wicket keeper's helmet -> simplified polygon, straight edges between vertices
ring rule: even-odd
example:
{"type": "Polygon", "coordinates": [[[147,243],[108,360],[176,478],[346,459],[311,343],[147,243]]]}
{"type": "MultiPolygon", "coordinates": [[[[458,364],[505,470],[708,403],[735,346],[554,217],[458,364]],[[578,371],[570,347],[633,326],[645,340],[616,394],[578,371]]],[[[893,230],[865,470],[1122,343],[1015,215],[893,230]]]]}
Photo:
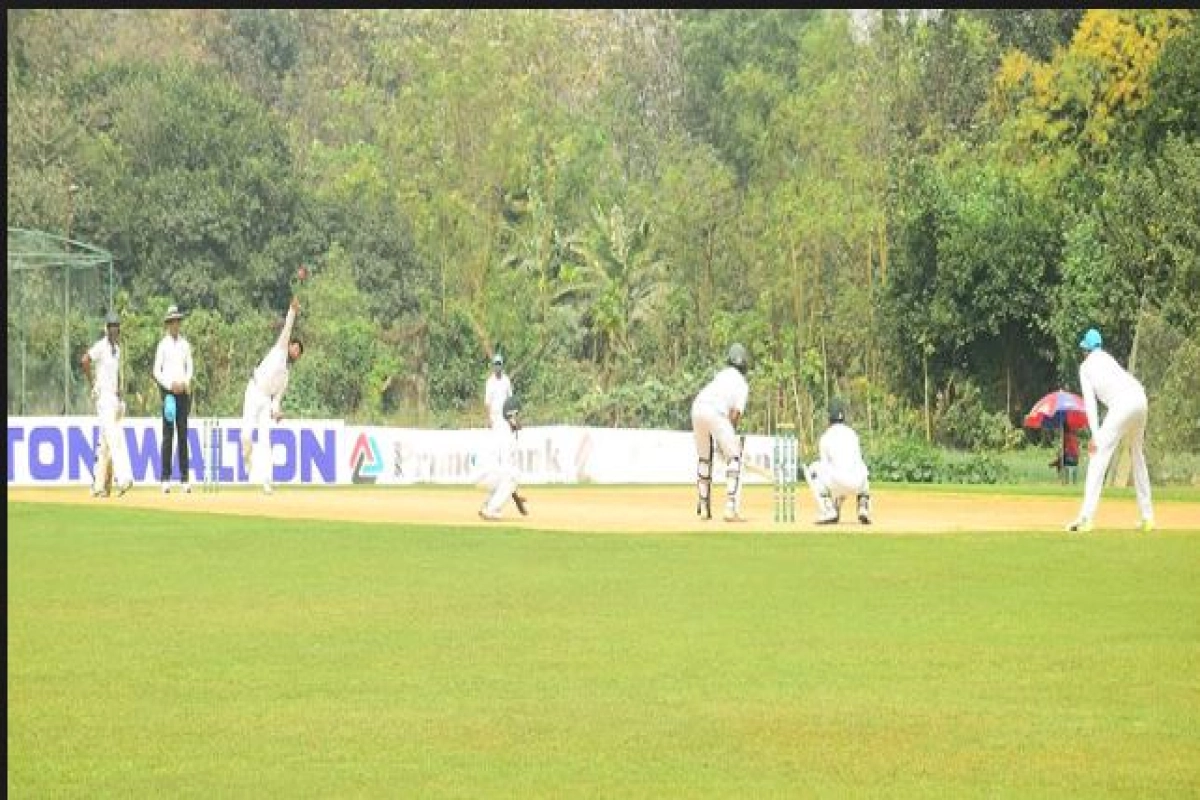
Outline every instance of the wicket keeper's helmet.
{"type": "Polygon", "coordinates": [[[517,397],[514,395],[508,397],[505,401],[502,408],[503,414],[506,419],[519,415],[521,408],[521,404],[517,397]]]}
{"type": "Polygon", "coordinates": [[[747,369],[749,357],[746,349],[741,343],[735,343],[730,346],[727,357],[727,363],[737,369],[744,375],[747,369]]]}
{"type": "Polygon", "coordinates": [[[841,400],[834,398],[830,403],[828,411],[829,423],[836,423],[845,422],[845,410],[844,405],[841,400]]]}

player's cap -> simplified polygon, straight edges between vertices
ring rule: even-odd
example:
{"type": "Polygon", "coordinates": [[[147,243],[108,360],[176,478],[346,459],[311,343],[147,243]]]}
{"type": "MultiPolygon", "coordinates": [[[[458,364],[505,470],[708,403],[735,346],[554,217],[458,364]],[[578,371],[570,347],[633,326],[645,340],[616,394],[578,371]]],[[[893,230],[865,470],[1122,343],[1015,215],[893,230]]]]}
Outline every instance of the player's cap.
{"type": "Polygon", "coordinates": [[[172,304],[169,307],[164,318],[164,323],[183,319],[184,315],[180,311],[176,305],[172,304]]]}
{"type": "Polygon", "coordinates": [[[1102,338],[1100,333],[1096,328],[1091,328],[1086,331],[1079,343],[1080,348],[1087,351],[1092,351],[1102,347],[1102,338]]]}
{"type": "Polygon", "coordinates": [[[835,398],[830,401],[828,412],[829,423],[845,422],[845,410],[844,405],[841,400],[835,398]]]}
{"type": "Polygon", "coordinates": [[[116,312],[109,312],[105,318],[105,327],[114,326],[120,326],[120,319],[116,312]]]}
{"type": "Polygon", "coordinates": [[[504,401],[503,408],[503,414],[505,418],[511,418],[520,414],[521,408],[521,403],[515,395],[511,395],[504,401]]]}
{"type": "Polygon", "coordinates": [[[737,369],[744,374],[747,370],[749,359],[749,355],[747,349],[740,343],[735,343],[730,346],[727,356],[727,363],[737,369]]]}

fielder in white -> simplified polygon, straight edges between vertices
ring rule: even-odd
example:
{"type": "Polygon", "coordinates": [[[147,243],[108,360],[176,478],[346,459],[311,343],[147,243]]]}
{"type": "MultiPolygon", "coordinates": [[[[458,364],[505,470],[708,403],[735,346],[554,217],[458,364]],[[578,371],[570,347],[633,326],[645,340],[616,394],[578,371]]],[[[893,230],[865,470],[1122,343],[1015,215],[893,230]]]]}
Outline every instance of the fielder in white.
{"type": "Polygon", "coordinates": [[[133,485],[131,462],[126,446],[122,421],[124,414],[124,404],[120,396],[119,380],[120,366],[120,319],[115,313],[109,313],[105,321],[106,335],[90,347],[81,358],[82,371],[92,387],[91,394],[99,420],[100,436],[91,491],[94,497],[106,496],[105,477],[111,460],[115,484],[120,497],[133,485]],[[93,380],[93,365],[96,373],[93,380]]]}
{"type": "Polygon", "coordinates": [[[726,481],[727,495],[724,518],[728,522],[744,521],[740,510],[741,488],[741,443],[736,433],[736,428],[745,412],[749,388],[745,375],[749,361],[747,349],[738,342],[729,347],[726,367],[722,368],[707,385],[703,387],[694,399],[691,410],[692,425],[698,460],[697,486],[698,492],[697,515],[704,519],[711,519],[711,491],[714,444],[720,451],[726,463],[726,481]]]}
{"type": "Polygon", "coordinates": [[[272,421],[277,422],[283,418],[282,399],[288,385],[290,365],[299,359],[303,353],[303,343],[298,339],[291,339],[291,333],[299,308],[298,299],[293,296],[279,338],[256,368],[245,390],[242,418],[241,440],[243,460],[252,483],[261,483],[264,493],[272,494],[272,452],[269,435],[272,421]],[[250,436],[257,430],[257,447],[250,436]]]}
{"type": "Polygon", "coordinates": [[[829,426],[819,439],[819,459],[806,467],[804,475],[815,496],[818,512],[815,524],[836,524],[839,520],[842,503],[845,497],[854,494],[857,499],[857,513],[860,524],[870,524],[869,471],[863,459],[858,435],[845,421],[844,405],[835,399],[829,407],[829,426]]]}
{"type": "Polygon", "coordinates": [[[514,393],[510,378],[504,371],[504,358],[498,351],[492,358],[492,372],[488,377],[485,384],[484,404],[489,426],[497,434],[507,436],[510,432],[508,424],[505,419],[504,404],[514,393]]]}
{"type": "Polygon", "coordinates": [[[522,515],[528,514],[524,499],[518,492],[519,481],[518,438],[522,425],[520,419],[520,404],[517,396],[509,396],[502,404],[501,412],[504,429],[491,431],[494,461],[492,468],[485,476],[484,481],[489,489],[489,496],[479,511],[479,516],[488,521],[500,520],[505,503],[511,498],[522,515]]]}
{"type": "Polygon", "coordinates": [[[1079,375],[1089,428],[1093,433],[1089,449],[1091,456],[1087,465],[1084,496],[1078,517],[1067,526],[1068,531],[1091,531],[1106,472],[1115,451],[1122,440],[1127,440],[1131,456],[1132,474],[1140,517],[1139,527],[1144,533],[1153,530],[1153,515],[1150,480],[1144,455],[1144,440],[1148,414],[1148,401],[1143,385],[1102,348],[1102,336],[1096,328],[1087,330],[1079,345],[1086,354],[1079,368],[1079,375]],[[1103,421],[1099,420],[1098,401],[1106,406],[1107,412],[1103,421]]]}

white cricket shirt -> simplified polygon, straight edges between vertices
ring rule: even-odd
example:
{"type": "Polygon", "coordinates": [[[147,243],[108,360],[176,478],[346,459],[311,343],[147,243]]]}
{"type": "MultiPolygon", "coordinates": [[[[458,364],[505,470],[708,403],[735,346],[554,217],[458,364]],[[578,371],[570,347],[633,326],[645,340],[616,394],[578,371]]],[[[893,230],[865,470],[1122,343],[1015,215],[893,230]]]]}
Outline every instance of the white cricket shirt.
{"type": "Polygon", "coordinates": [[[253,380],[259,391],[272,398],[279,398],[286,389],[289,376],[288,350],[291,332],[295,319],[295,311],[289,308],[282,331],[276,343],[261,361],[253,374],[253,380]]]}
{"type": "Polygon", "coordinates": [[[1079,370],[1081,389],[1085,404],[1089,427],[1093,431],[1099,431],[1099,418],[1097,400],[1110,409],[1135,403],[1146,404],[1145,392],[1141,383],[1104,350],[1097,349],[1090,352],[1081,364],[1079,370]]]}
{"type": "Polygon", "coordinates": [[[181,335],[174,337],[168,333],[160,340],[156,352],[154,368],[154,377],[161,387],[169,393],[172,383],[179,382],[190,385],[194,373],[190,343],[181,335]]]}
{"type": "Polygon", "coordinates": [[[91,361],[95,385],[102,395],[117,396],[119,391],[119,380],[120,346],[111,343],[106,336],[95,342],[88,351],[88,355],[91,361]]]}
{"type": "Polygon", "coordinates": [[[702,388],[694,401],[694,405],[705,405],[716,410],[726,417],[730,417],[733,411],[743,413],[748,399],[748,383],[740,371],[734,367],[728,366],[718,372],[710,382],[702,388]]]}
{"type": "Polygon", "coordinates": [[[829,426],[820,438],[818,446],[820,460],[831,467],[832,473],[839,476],[848,484],[857,485],[863,483],[868,478],[868,469],[862,457],[859,437],[853,429],[844,423],[834,423],[829,426]]]}
{"type": "Polygon", "coordinates": [[[503,407],[505,400],[512,396],[513,392],[512,386],[509,376],[502,372],[498,377],[494,372],[489,375],[485,385],[485,406],[489,417],[493,423],[503,419],[503,407]]]}

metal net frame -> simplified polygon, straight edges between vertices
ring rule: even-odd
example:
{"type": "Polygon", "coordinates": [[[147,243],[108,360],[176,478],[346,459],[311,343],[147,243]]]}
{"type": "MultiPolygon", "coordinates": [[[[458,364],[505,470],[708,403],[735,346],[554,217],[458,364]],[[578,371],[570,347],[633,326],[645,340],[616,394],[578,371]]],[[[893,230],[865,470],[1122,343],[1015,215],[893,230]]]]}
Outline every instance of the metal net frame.
{"type": "Polygon", "coordinates": [[[100,248],[46,232],[9,227],[7,231],[7,407],[9,415],[72,415],[92,413],[89,392],[79,366],[82,353],[104,334],[104,314],[113,309],[114,277],[112,254],[100,248]]]}

